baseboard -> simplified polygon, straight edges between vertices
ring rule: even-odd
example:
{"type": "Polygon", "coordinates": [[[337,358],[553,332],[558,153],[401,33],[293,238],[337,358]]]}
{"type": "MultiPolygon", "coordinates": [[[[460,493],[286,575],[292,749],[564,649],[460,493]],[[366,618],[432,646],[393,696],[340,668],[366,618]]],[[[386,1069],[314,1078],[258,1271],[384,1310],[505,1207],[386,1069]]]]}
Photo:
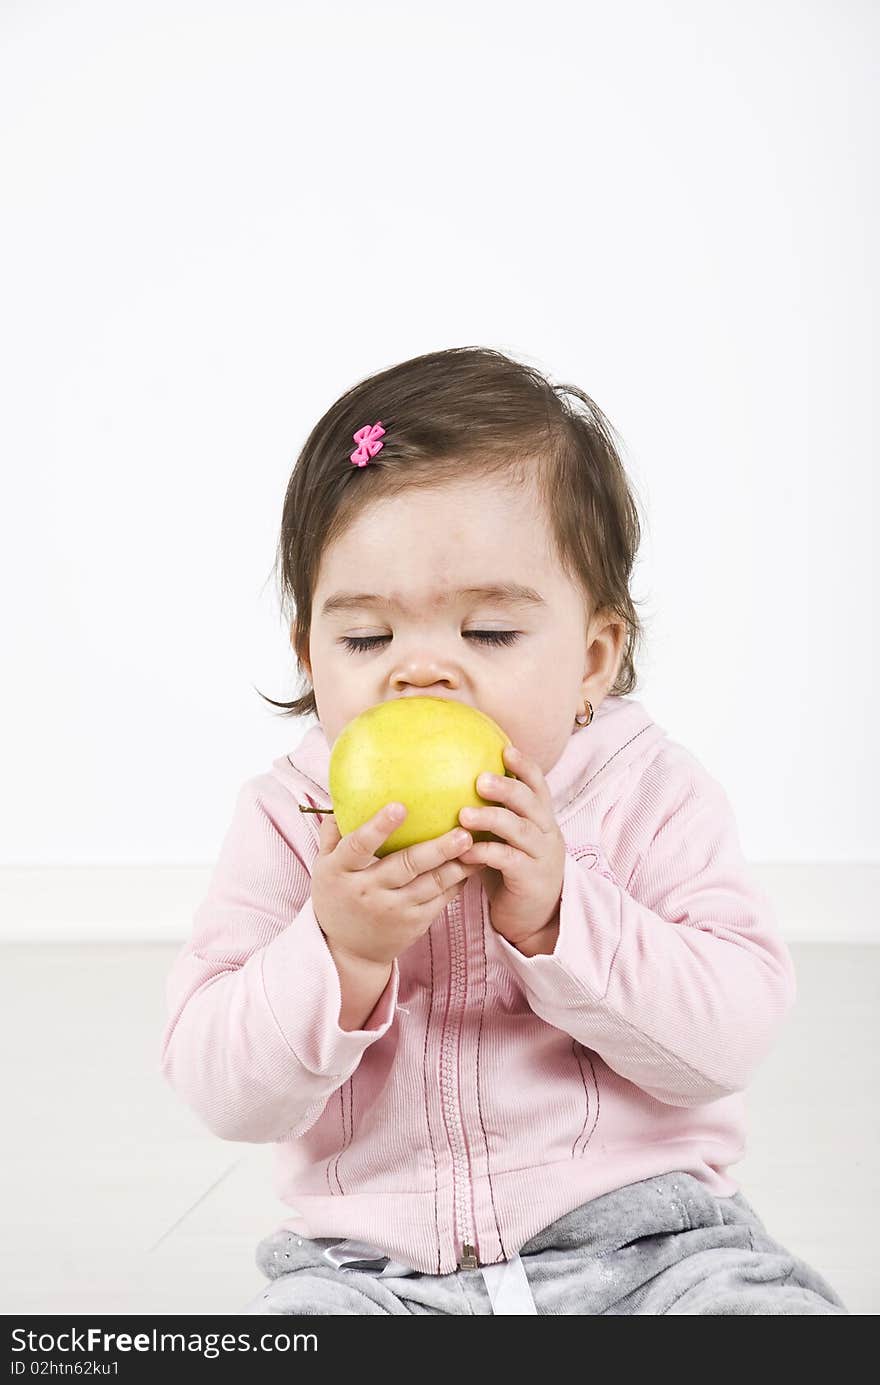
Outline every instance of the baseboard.
{"type": "MultiPolygon", "coordinates": [[[[184,942],[190,935],[193,914],[206,894],[211,867],[9,867],[0,869],[0,942],[184,942]]],[[[880,943],[880,865],[835,863],[801,864],[774,863],[750,866],[754,881],[771,897],[782,934],[787,941],[880,943]]]]}

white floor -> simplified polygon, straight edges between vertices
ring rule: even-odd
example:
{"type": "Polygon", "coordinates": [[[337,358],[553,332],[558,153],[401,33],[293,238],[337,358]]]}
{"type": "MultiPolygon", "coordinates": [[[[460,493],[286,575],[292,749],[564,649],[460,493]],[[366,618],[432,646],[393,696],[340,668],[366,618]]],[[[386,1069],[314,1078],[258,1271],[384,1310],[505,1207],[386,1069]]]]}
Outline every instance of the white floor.
{"type": "MultiPolygon", "coordinates": [[[[165,1083],[157,1063],[164,1016],[164,979],[178,944],[78,944],[8,944],[1,949],[0,1007],[5,1073],[4,1160],[0,1310],[4,1314],[237,1314],[264,1284],[253,1256],[257,1241],[288,1215],[271,1190],[270,1147],[224,1143],[205,1130],[165,1083]]],[[[799,980],[799,1001],[781,1038],[750,1089],[751,1134],[748,1154],[732,1171],[771,1233],[822,1272],[855,1315],[880,1312],[878,1139],[880,947],[791,943],[799,980]]]]}

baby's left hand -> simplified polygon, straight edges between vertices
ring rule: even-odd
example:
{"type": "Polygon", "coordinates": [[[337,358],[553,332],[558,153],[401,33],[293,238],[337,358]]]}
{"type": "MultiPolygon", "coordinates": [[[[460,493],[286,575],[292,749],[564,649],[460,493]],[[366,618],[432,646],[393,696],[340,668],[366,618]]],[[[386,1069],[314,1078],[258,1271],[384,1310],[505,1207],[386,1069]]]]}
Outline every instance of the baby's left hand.
{"type": "Polygon", "coordinates": [[[510,745],[503,751],[504,763],[517,778],[480,774],[475,785],[480,796],[508,806],[461,809],[458,820],[469,830],[489,830],[505,840],[498,842],[476,842],[456,858],[466,863],[485,862],[484,884],[489,900],[492,928],[517,948],[558,920],[558,909],[562,891],[566,852],[564,840],[553,815],[551,794],[538,764],[510,745]]]}

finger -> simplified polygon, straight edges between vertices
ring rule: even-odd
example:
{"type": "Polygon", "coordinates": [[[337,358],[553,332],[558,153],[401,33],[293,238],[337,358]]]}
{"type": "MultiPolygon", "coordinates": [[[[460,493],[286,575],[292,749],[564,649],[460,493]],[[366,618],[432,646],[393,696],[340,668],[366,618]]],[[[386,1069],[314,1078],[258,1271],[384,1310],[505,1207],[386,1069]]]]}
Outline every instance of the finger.
{"type": "MultiPolygon", "coordinates": [[[[476,788],[481,797],[489,801],[497,801],[507,806],[522,817],[530,820],[542,831],[550,831],[555,824],[551,800],[546,796],[538,796],[532,786],[517,778],[482,773],[476,780],[476,788]]],[[[470,819],[462,819],[470,826],[470,819]]]]}
{"type": "Polygon", "coordinates": [[[503,751],[503,757],[506,768],[533,791],[545,807],[550,808],[552,804],[552,797],[544,775],[537,763],[514,746],[506,746],[503,751]]]}
{"type": "Polygon", "coordinates": [[[488,866],[509,877],[518,860],[522,861],[522,853],[505,842],[477,842],[459,858],[464,864],[474,865],[479,869],[488,866]]]}
{"type": "Polygon", "coordinates": [[[497,801],[511,808],[522,816],[534,818],[539,814],[543,815],[541,807],[532,789],[521,780],[490,774],[480,774],[476,781],[476,788],[480,796],[488,802],[497,801]]]}
{"type": "Polygon", "coordinates": [[[540,845],[542,829],[530,819],[522,817],[506,808],[499,807],[463,808],[459,815],[463,825],[474,831],[491,831],[526,854],[537,859],[540,855],[540,845]]]}
{"type": "Polygon", "coordinates": [[[465,884],[468,878],[479,870],[479,866],[475,864],[465,865],[458,858],[419,876],[397,891],[405,903],[410,903],[416,906],[429,905],[433,900],[442,905],[444,897],[454,893],[465,884]]]}
{"type": "Polygon", "coordinates": [[[382,883],[390,888],[399,889],[428,872],[437,870],[472,844],[472,835],[467,830],[457,827],[440,836],[407,846],[385,857],[382,864],[382,883]]]}
{"type": "Polygon", "coordinates": [[[324,814],[319,820],[319,855],[325,855],[334,850],[341,838],[337,822],[333,814],[324,814]]]}
{"type": "Polygon", "coordinates": [[[342,838],[340,844],[340,856],[342,868],[350,870],[361,870],[375,863],[378,858],[375,854],[378,847],[399,827],[406,817],[406,810],[395,812],[395,805],[388,804],[353,831],[342,838]]]}

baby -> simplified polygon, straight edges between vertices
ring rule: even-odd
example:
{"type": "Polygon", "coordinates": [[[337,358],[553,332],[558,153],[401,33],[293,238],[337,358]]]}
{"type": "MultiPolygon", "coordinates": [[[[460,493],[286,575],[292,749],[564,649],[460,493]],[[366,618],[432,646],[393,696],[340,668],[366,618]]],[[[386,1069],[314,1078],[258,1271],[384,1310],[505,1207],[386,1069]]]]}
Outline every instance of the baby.
{"type": "Polygon", "coordinates": [[[220,1139],[274,1145],[277,1192],[292,1214],[259,1244],[256,1261],[266,1280],[245,1314],[847,1314],[845,1305],[820,1274],[773,1239],[727,1170],[744,1155],[745,1090],[796,999],[794,967],[767,898],[750,879],[728,798],[704,767],[631,697],[641,625],[628,587],[640,537],[637,508],[607,420],[589,396],[491,349],[459,348],[422,355],[361,381],[336,401],[308,436],[287,487],[278,555],[294,651],[310,685],[284,712],[318,718],[293,751],[244,784],[191,935],[170,970],[162,1063],[168,1082],[220,1139]],[[391,803],[343,838],[332,815],[327,775],[332,742],[351,719],[373,705],[407,695],[452,698],[487,713],[510,737],[505,776],[480,776],[475,787],[487,806],[460,812],[460,829],[379,858],[375,852],[403,820],[391,803]]]}

